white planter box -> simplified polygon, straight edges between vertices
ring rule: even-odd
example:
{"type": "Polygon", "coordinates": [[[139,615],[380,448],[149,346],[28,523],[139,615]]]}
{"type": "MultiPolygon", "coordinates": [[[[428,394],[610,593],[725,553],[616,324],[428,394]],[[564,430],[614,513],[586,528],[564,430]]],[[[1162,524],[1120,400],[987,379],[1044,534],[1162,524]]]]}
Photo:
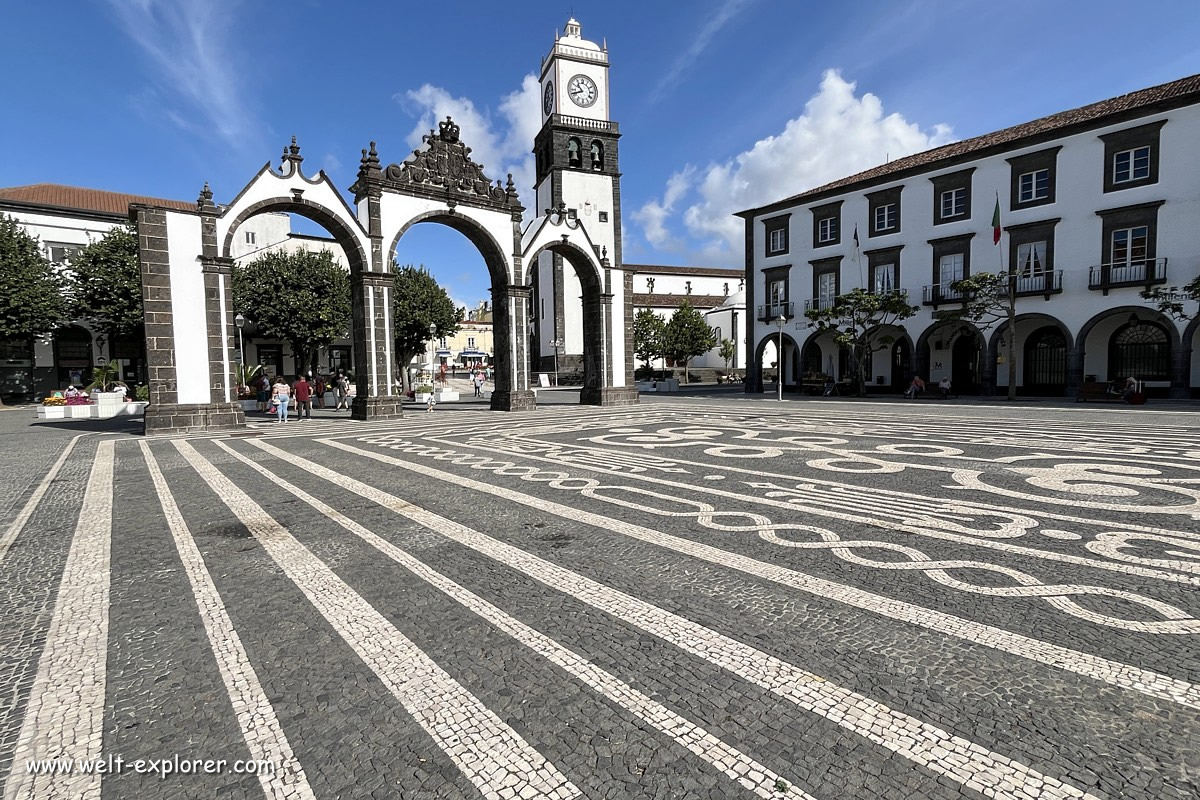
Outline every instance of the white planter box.
{"type": "Polygon", "coordinates": [[[64,419],[66,416],[67,406],[37,406],[37,419],[64,419]]]}
{"type": "Polygon", "coordinates": [[[415,401],[420,404],[426,404],[433,393],[415,393],[415,401]]]}
{"type": "Polygon", "coordinates": [[[436,402],[454,402],[459,400],[460,396],[457,391],[450,389],[439,389],[435,391],[435,396],[436,402]]]}
{"type": "Polygon", "coordinates": [[[122,392],[91,392],[91,398],[96,405],[114,405],[123,404],[125,400],[125,394],[122,392]]]}
{"type": "Polygon", "coordinates": [[[80,419],[95,418],[97,407],[92,405],[68,405],[63,407],[66,411],[67,418],[80,419]]]}
{"type": "Polygon", "coordinates": [[[333,408],[336,404],[336,398],[334,392],[328,391],[323,394],[323,401],[326,408],[333,408]]]}
{"type": "Polygon", "coordinates": [[[242,399],[240,402],[244,412],[252,412],[257,410],[257,399],[242,399]]]}
{"type": "Polygon", "coordinates": [[[636,383],[636,387],[639,392],[657,392],[656,384],[653,382],[642,381],[636,383]]]}

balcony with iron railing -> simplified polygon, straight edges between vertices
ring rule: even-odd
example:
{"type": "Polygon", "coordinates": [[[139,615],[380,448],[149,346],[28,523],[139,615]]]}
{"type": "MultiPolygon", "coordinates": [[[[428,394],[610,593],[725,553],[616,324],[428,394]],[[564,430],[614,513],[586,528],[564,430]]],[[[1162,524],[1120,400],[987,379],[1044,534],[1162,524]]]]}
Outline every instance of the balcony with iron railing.
{"type": "Polygon", "coordinates": [[[922,303],[936,308],[938,305],[953,302],[961,302],[964,298],[962,292],[954,289],[948,284],[924,285],[922,295],[922,303]]]}
{"type": "MultiPolygon", "coordinates": [[[[1062,292],[1062,270],[1055,270],[1026,274],[1018,274],[1016,278],[1016,297],[1040,295],[1048,296],[1062,292]]],[[[1004,286],[1004,293],[1007,294],[1007,286],[1004,286]]]]}
{"type": "Polygon", "coordinates": [[[794,318],[794,302],[782,302],[762,305],[759,305],[757,319],[763,322],[776,322],[781,316],[788,320],[794,318]]]}
{"type": "Polygon", "coordinates": [[[587,131],[593,131],[602,133],[619,134],[619,124],[613,121],[594,119],[557,113],[551,115],[549,120],[552,124],[565,126],[587,131]]]}
{"type": "Polygon", "coordinates": [[[1126,287],[1149,286],[1166,283],[1167,278],[1166,274],[1167,258],[1157,258],[1138,261],[1101,264],[1089,268],[1089,289],[1102,291],[1106,294],[1110,289],[1126,287]]]}
{"type": "Polygon", "coordinates": [[[835,297],[820,297],[816,298],[811,298],[804,301],[804,308],[805,312],[812,311],[821,311],[832,307],[836,301],[835,297]]]}

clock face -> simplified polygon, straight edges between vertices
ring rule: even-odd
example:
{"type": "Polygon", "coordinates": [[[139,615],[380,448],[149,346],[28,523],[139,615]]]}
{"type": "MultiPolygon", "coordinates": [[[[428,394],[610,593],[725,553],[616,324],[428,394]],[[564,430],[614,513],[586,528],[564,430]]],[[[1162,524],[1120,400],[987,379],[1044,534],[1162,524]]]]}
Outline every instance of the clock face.
{"type": "Polygon", "coordinates": [[[571,78],[567,86],[569,96],[576,105],[583,107],[591,107],[595,102],[598,95],[597,88],[592,79],[585,75],[580,74],[571,78]]]}
{"type": "Polygon", "coordinates": [[[552,81],[548,81],[545,88],[543,104],[544,104],[544,112],[548,115],[552,113],[554,108],[554,86],[552,81]]]}

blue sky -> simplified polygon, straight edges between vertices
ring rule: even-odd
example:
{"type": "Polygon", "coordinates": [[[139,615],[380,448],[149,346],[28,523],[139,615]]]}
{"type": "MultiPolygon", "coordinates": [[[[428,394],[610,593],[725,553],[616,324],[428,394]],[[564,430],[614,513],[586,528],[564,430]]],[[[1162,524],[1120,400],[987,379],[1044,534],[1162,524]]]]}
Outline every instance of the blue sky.
{"type": "MultiPolygon", "coordinates": [[[[532,179],[531,138],[538,124],[535,70],[572,12],[590,40],[608,39],[614,114],[622,129],[621,158],[626,262],[740,265],[731,211],[779,198],[895,157],[1200,71],[1200,4],[1192,0],[1132,3],[1101,0],[978,2],[931,0],[822,3],[794,0],[697,0],[693,2],[503,3],[477,1],[352,3],[297,0],[288,4],[229,0],[98,0],[93,2],[5,3],[6,41],[0,54],[5,124],[0,125],[0,186],[53,182],[191,200],[207,179],[220,202],[229,200],[295,133],[309,173],[323,167],[343,189],[353,181],[360,149],[375,139],[384,164],[403,160],[435,118],[452,113],[493,179],[510,170],[527,185],[532,179]]],[[[488,296],[486,270],[466,239],[443,227],[424,223],[407,233],[397,252],[401,262],[425,262],[457,299],[470,303],[488,296]]]]}

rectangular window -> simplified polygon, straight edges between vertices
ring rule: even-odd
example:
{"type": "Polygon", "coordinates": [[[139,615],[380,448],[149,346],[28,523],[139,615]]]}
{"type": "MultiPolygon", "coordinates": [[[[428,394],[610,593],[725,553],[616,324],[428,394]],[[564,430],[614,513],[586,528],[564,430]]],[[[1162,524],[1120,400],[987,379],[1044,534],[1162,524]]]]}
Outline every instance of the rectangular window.
{"type": "Polygon", "coordinates": [[[598,215],[599,217],[599,222],[604,223],[608,222],[608,211],[600,211],[598,215]]]}
{"type": "Polygon", "coordinates": [[[1111,242],[1111,261],[1114,266],[1141,265],[1146,261],[1149,229],[1146,225],[1129,228],[1119,229],[1112,231],[1111,242]]]}
{"type": "Polygon", "coordinates": [[[1150,146],[1144,146],[1119,152],[1114,155],[1113,178],[1114,184],[1147,179],[1151,176],[1150,163],[1150,146]]]}
{"type": "Polygon", "coordinates": [[[1049,195],[1050,174],[1048,169],[1042,169],[1020,175],[1018,181],[1018,202],[1027,203],[1037,200],[1046,199],[1049,195]]]}
{"type": "Polygon", "coordinates": [[[251,245],[256,245],[256,232],[252,231],[245,231],[245,240],[246,244],[251,245]]]}
{"type": "Polygon", "coordinates": [[[827,217],[818,220],[818,242],[823,243],[833,242],[837,239],[838,235],[837,225],[838,221],[836,217],[827,217]]]}
{"type": "Polygon", "coordinates": [[[570,220],[577,220],[577,211],[574,207],[567,210],[567,218],[570,220]]]}
{"type": "Polygon", "coordinates": [[[875,294],[884,294],[895,290],[896,277],[894,264],[882,264],[874,267],[874,281],[873,290],[875,294]]]}
{"type": "Polygon", "coordinates": [[[963,188],[958,188],[947,191],[941,193],[941,217],[944,219],[964,215],[966,212],[966,190],[963,188]]]}
{"type": "Polygon", "coordinates": [[[1039,274],[1047,270],[1046,249],[1047,242],[1043,240],[1019,244],[1017,248],[1017,271],[1023,275],[1032,275],[1039,274]]]}
{"type": "Polygon", "coordinates": [[[786,302],[786,280],[775,280],[770,282],[769,293],[772,305],[786,302]]]}
{"type": "Polygon", "coordinates": [[[897,208],[894,202],[876,207],[874,215],[874,232],[880,232],[889,231],[896,227],[897,208]]]}
{"type": "Polygon", "coordinates": [[[72,244],[48,242],[46,245],[47,253],[47,257],[50,262],[57,264],[67,264],[74,260],[81,253],[83,248],[81,246],[72,244]]]}
{"type": "Polygon", "coordinates": [[[772,230],[769,235],[768,252],[774,254],[781,253],[786,250],[786,237],[785,230],[781,228],[780,229],[772,230]]]}
{"type": "Polygon", "coordinates": [[[441,337],[439,341],[439,349],[447,349],[447,340],[445,337],[441,337]]]}
{"type": "Polygon", "coordinates": [[[467,346],[468,349],[473,350],[476,348],[476,341],[475,337],[468,337],[467,346]]]}
{"type": "Polygon", "coordinates": [[[950,287],[953,282],[964,279],[964,257],[962,253],[954,253],[942,256],[939,262],[938,281],[944,296],[948,296],[952,293],[950,287]]]}
{"type": "Polygon", "coordinates": [[[540,310],[541,318],[545,320],[545,298],[540,298],[540,310]]]}
{"type": "Polygon", "coordinates": [[[836,297],[837,291],[837,273],[833,272],[826,272],[817,276],[817,291],[819,308],[824,309],[832,306],[836,297]]]}

